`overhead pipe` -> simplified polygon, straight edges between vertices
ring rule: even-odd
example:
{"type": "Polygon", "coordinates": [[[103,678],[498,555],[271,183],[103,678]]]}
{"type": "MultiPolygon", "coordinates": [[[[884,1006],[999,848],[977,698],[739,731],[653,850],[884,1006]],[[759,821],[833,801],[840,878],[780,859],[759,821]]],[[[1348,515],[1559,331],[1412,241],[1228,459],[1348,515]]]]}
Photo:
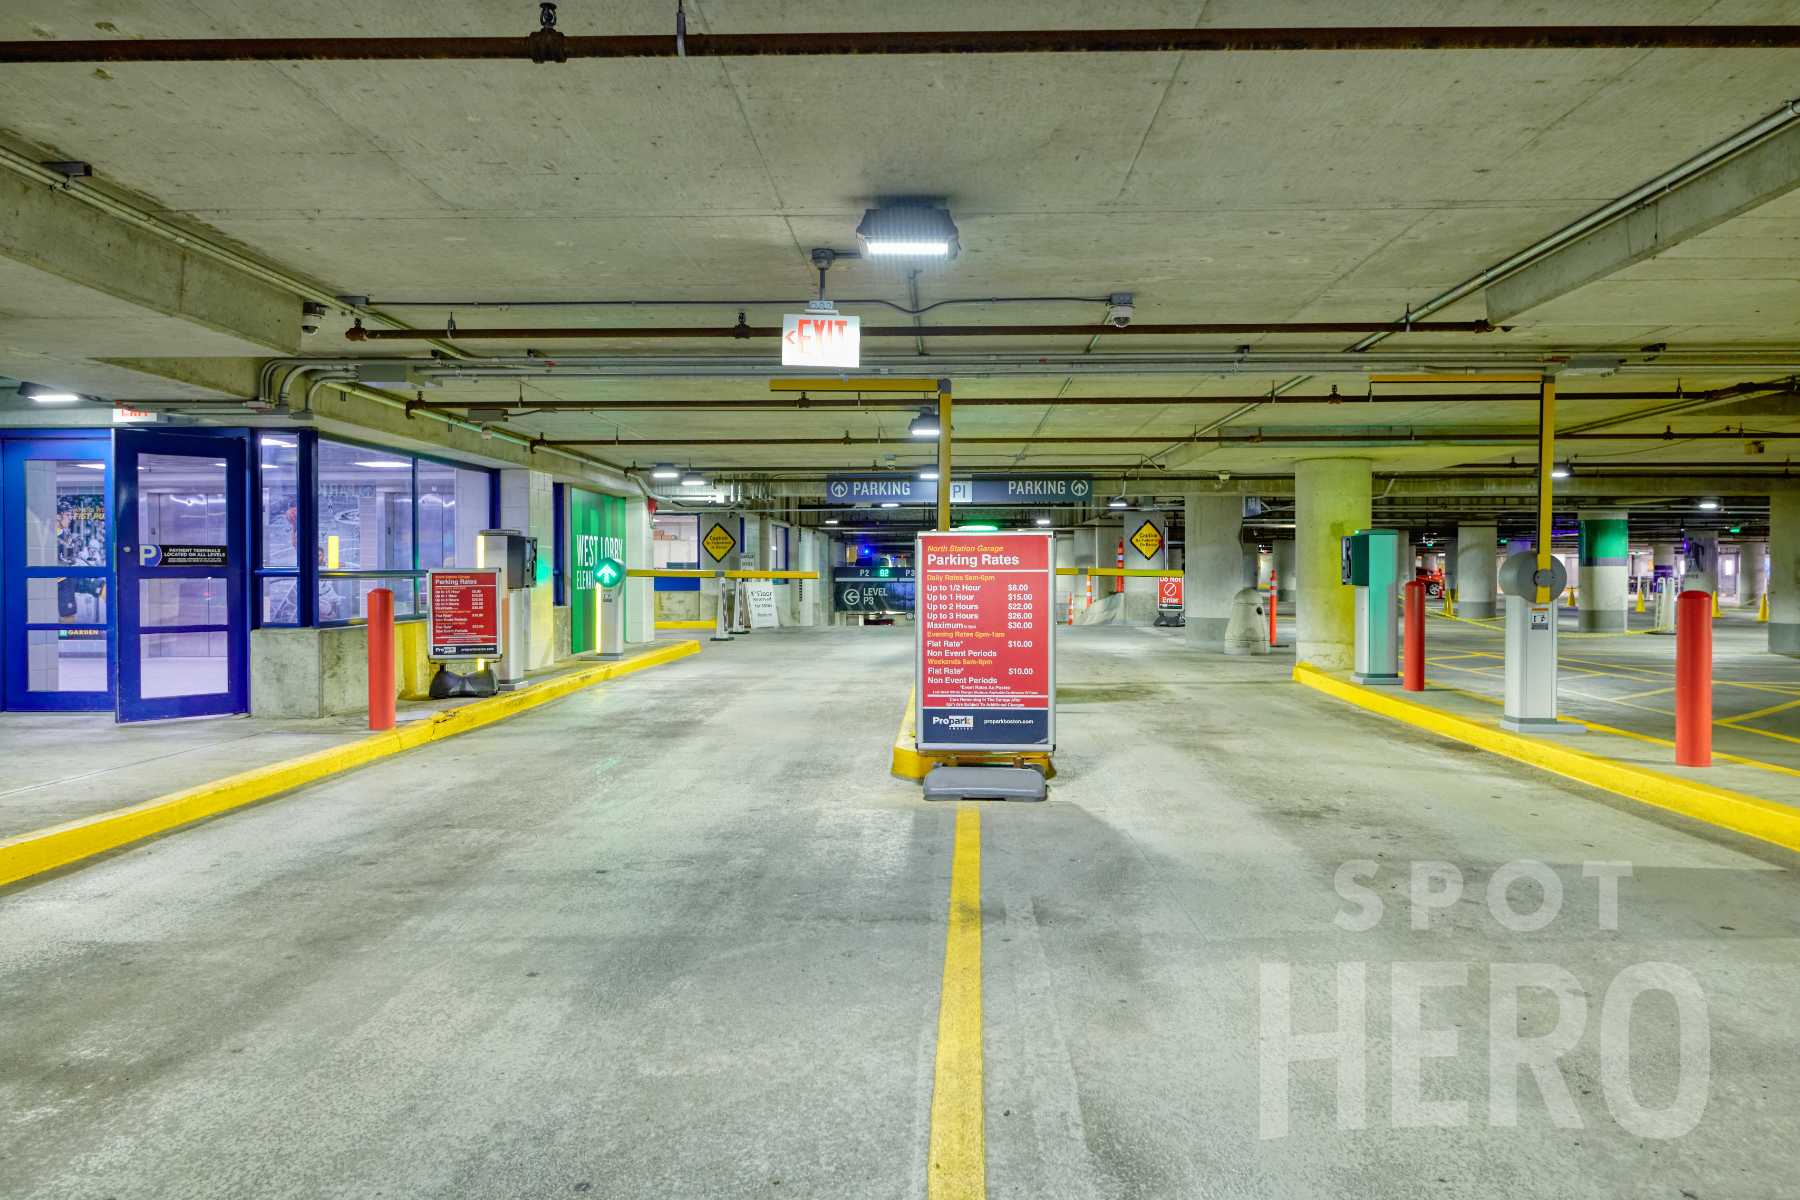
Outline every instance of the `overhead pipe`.
{"type": "MultiPolygon", "coordinates": [[[[879,395],[865,397],[838,394],[813,396],[804,393],[795,398],[747,398],[739,400],[544,400],[519,403],[476,400],[414,400],[408,406],[414,410],[433,411],[506,408],[514,415],[550,412],[663,411],[729,412],[745,411],[786,413],[847,410],[881,412],[917,410],[923,400],[879,395]]],[[[1378,395],[1281,396],[1272,400],[1258,395],[1205,396],[971,397],[956,400],[960,407],[1150,407],[1229,406],[1257,402],[1277,407],[1292,406],[1446,403],[1537,402],[1536,391],[1526,393],[1393,393],[1378,395]]],[[[1708,403],[1756,393],[1800,394],[1800,383],[1785,380],[1777,383],[1743,383],[1695,392],[1667,391],[1559,392],[1559,401],[1662,401],[1708,403]]],[[[506,378],[481,372],[454,375],[459,378],[506,378]]],[[[1616,420],[1635,419],[1630,414],[1616,420]]]]}
{"type": "MultiPolygon", "coordinates": [[[[1350,433],[1308,434],[1201,434],[1083,435],[957,436],[958,443],[976,445],[1092,445],[1176,442],[1209,445],[1353,444],[1375,446],[1392,446],[1462,443],[1535,445],[1538,440],[1536,430],[1513,433],[1409,433],[1405,435],[1350,433]]],[[[541,439],[535,444],[555,447],[603,446],[621,449],[679,446],[741,447],[770,446],[917,445],[899,437],[840,437],[690,438],[645,438],[541,439]]],[[[1637,441],[1641,442],[1718,440],[1746,441],[1800,440],[1800,432],[1770,433],[1732,431],[1674,432],[1655,433],[1594,432],[1560,435],[1558,441],[1637,441]]]]}
{"type": "MultiPolygon", "coordinates": [[[[591,299],[506,301],[500,300],[370,300],[370,306],[376,308],[424,308],[454,310],[565,308],[639,308],[682,307],[723,308],[776,307],[799,310],[816,300],[816,295],[794,299],[591,299]]],[[[910,307],[882,298],[833,298],[833,303],[847,307],[885,307],[909,316],[923,315],[942,307],[961,305],[1046,304],[1072,304],[1105,305],[1110,297],[1046,296],[1005,296],[1001,297],[958,297],[910,307]]]]}
{"type": "Polygon", "coordinates": [[[1041,54],[1122,54],[1222,52],[1373,51],[1767,49],[1800,49],[1800,25],[1405,26],[923,31],[687,34],[678,41],[673,26],[667,35],[564,35],[551,20],[532,35],[513,37],[365,37],[106,39],[0,42],[0,64],[81,63],[364,61],[523,61],[558,64],[573,59],[616,59],[1041,54]]]}
{"type": "MultiPolygon", "coordinates": [[[[1133,324],[1123,326],[1091,324],[865,326],[860,331],[863,338],[968,337],[1019,337],[1116,335],[1173,336],[1288,334],[1417,333],[1487,333],[1496,330],[1486,319],[1470,321],[1414,322],[1289,322],[1133,324]]],[[[716,339],[778,339],[784,330],[779,326],[751,326],[743,322],[730,326],[582,327],[518,327],[466,328],[449,325],[439,329],[367,329],[359,321],[344,333],[349,342],[438,340],[517,341],[716,339]]]]}

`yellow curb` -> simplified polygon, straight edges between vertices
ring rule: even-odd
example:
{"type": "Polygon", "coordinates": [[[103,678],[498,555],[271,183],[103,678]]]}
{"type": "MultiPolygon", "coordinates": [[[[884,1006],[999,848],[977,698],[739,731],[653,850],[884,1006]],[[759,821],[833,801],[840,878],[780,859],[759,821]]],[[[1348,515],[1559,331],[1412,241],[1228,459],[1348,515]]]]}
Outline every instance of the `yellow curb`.
{"type": "Polygon", "coordinates": [[[1800,809],[1746,794],[1682,779],[1505,730],[1368,689],[1334,677],[1306,663],[1295,664],[1292,680],[1364,709],[1425,730],[1627,798],[1800,852],[1800,809]]]}
{"type": "Polygon", "coordinates": [[[715,620],[669,620],[655,622],[655,628],[659,630],[712,630],[715,626],[715,620]]]}
{"type": "Polygon", "coordinates": [[[250,770],[105,813],[0,840],[0,886],[4,886],[244,805],[250,804],[400,752],[481,728],[596,684],[699,652],[699,642],[685,639],[627,658],[574,671],[522,690],[472,702],[349,743],[250,770]]]}
{"type": "Polygon", "coordinates": [[[909,692],[909,697],[892,749],[890,771],[896,778],[914,781],[922,780],[935,766],[961,764],[1012,764],[1036,766],[1047,780],[1057,777],[1051,754],[1044,752],[1023,752],[1015,754],[1006,752],[928,753],[920,752],[916,745],[916,684],[909,692]]]}

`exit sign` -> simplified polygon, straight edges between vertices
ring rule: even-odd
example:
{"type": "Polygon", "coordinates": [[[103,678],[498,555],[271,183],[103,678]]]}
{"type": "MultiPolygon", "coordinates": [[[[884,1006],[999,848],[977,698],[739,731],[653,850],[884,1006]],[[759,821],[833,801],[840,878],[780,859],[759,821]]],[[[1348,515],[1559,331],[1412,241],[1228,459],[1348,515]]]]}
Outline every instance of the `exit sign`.
{"type": "Polygon", "coordinates": [[[860,366],[860,317],[828,313],[784,314],[782,338],[782,364],[789,367],[856,368],[860,366]]]}

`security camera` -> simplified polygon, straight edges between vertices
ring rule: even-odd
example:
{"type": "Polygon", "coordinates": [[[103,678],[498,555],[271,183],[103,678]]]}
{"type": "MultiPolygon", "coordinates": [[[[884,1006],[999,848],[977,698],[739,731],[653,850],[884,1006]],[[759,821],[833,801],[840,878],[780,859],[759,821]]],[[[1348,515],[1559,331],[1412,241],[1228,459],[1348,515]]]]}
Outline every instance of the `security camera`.
{"type": "Polygon", "coordinates": [[[1129,293],[1113,293],[1108,300],[1107,322],[1117,328],[1124,328],[1130,325],[1134,314],[1133,294],[1129,293]]]}
{"type": "Polygon", "coordinates": [[[321,320],[326,313],[326,307],[320,303],[308,301],[303,304],[301,327],[303,334],[310,335],[315,334],[320,330],[321,320]]]}

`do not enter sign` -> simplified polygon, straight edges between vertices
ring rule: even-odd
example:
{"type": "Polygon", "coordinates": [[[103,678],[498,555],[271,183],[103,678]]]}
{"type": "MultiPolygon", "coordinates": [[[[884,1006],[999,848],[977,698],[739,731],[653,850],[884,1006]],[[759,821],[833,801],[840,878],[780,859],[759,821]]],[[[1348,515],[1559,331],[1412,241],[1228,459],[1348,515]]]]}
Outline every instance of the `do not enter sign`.
{"type": "Polygon", "coordinates": [[[1183,576],[1165,576],[1158,578],[1157,607],[1163,609],[1180,609],[1184,608],[1183,589],[1183,576]]]}

